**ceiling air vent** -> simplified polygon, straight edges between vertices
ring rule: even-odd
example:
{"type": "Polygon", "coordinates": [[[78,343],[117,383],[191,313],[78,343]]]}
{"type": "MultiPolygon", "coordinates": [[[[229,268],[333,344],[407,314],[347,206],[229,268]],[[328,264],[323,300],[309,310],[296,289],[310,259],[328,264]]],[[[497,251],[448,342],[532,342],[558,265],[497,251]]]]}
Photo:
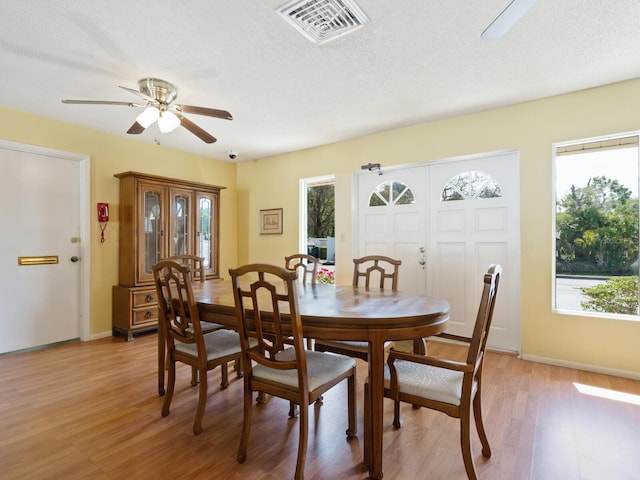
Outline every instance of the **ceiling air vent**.
{"type": "Polygon", "coordinates": [[[280,14],[308,39],[317,44],[325,42],[358,29],[370,21],[364,13],[352,0],[296,0],[278,9],[280,14]]]}

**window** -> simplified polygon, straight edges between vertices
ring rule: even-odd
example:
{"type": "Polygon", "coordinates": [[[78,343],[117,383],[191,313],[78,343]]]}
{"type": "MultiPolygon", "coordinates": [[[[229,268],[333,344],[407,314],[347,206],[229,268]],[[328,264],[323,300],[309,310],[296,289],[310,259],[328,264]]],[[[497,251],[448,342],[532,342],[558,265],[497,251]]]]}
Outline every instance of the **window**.
{"type": "Polygon", "coordinates": [[[320,184],[310,184],[307,188],[307,233],[308,237],[314,237],[325,238],[334,236],[334,213],[335,209],[334,192],[335,188],[333,183],[322,183],[320,184]]]}
{"type": "Polygon", "coordinates": [[[468,171],[456,175],[446,184],[442,192],[441,201],[451,201],[481,198],[490,198],[501,197],[502,193],[499,185],[496,180],[486,173],[478,171],[468,171]]]}
{"type": "Polygon", "coordinates": [[[585,140],[579,142],[554,145],[555,173],[555,189],[554,308],[560,311],[580,312],[610,317],[631,316],[638,319],[638,232],[639,228],[638,205],[638,134],[585,140]]]}
{"type": "Polygon", "coordinates": [[[324,265],[333,265],[335,261],[335,176],[325,176],[304,179],[300,180],[300,209],[301,213],[300,220],[300,252],[307,253],[320,259],[324,265]]]}
{"type": "Polygon", "coordinates": [[[388,205],[403,205],[416,203],[412,190],[401,182],[395,181],[388,181],[379,184],[371,194],[369,201],[369,206],[372,207],[388,205]]]}

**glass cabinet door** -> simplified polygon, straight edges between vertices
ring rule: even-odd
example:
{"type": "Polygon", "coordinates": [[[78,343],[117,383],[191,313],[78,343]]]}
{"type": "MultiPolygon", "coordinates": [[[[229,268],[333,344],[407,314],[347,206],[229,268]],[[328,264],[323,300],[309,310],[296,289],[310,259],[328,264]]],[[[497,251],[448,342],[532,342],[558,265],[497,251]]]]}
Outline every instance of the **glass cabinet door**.
{"type": "Polygon", "coordinates": [[[166,251],[165,242],[164,222],[166,189],[158,186],[140,184],[141,218],[139,224],[142,228],[138,230],[139,239],[138,243],[139,247],[139,255],[138,260],[140,263],[138,282],[153,281],[152,266],[165,256],[166,251]]]}
{"type": "Polygon", "coordinates": [[[193,208],[192,204],[193,192],[188,190],[171,189],[171,207],[169,231],[170,255],[193,254],[192,235],[191,233],[194,228],[192,214],[193,208]]]}
{"type": "Polygon", "coordinates": [[[217,258],[218,233],[216,229],[218,212],[217,201],[217,196],[210,193],[196,192],[196,237],[195,254],[204,258],[204,266],[206,275],[218,276],[218,256],[217,258]]]}
{"type": "MultiPolygon", "coordinates": [[[[219,278],[219,211],[220,189],[224,187],[151,175],[137,172],[124,172],[115,175],[120,181],[119,252],[118,269],[119,287],[131,287],[154,286],[153,266],[162,260],[175,255],[196,255],[204,257],[206,278],[219,278]]],[[[131,298],[123,299],[116,304],[128,304],[118,311],[127,313],[131,308],[143,307],[129,305],[131,298]]]]}

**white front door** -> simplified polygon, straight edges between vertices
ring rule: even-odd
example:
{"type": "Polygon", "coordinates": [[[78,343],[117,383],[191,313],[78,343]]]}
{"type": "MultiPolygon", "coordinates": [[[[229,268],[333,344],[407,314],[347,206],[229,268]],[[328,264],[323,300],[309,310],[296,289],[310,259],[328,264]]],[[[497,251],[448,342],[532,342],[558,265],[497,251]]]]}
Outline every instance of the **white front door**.
{"type": "Polygon", "coordinates": [[[398,285],[399,290],[420,294],[426,292],[426,263],[427,235],[428,197],[426,193],[428,169],[422,166],[391,170],[379,176],[376,172],[360,175],[358,183],[358,202],[359,208],[357,237],[359,241],[357,257],[368,255],[385,255],[402,261],[398,285]]]}
{"type": "Polygon", "coordinates": [[[447,299],[452,306],[447,332],[460,335],[471,336],[479,301],[482,277],[491,263],[500,263],[504,269],[490,336],[488,342],[491,347],[508,351],[520,351],[519,304],[519,158],[516,151],[386,170],[381,177],[374,172],[357,175],[357,256],[384,254],[401,260],[399,290],[434,295],[447,299]],[[404,203],[401,198],[402,192],[411,191],[411,203],[404,203]],[[448,184],[451,193],[449,201],[443,201],[443,191],[448,184]],[[500,196],[491,193],[499,190],[500,196]]]}
{"type": "Polygon", "coordinates": [[[491,263],[499,263],[503,268],[490,334],[487,343],[493,348],[509,351],[520,351],[519,304],[520,293],[519,284],[520,273],[519,264],[519,157],[517,152],[508,152],[459,161],[438,163],[431,166],[429,192],[431,206],[428,270],[430,293],[447,299],[451,306],[450,318],[447,328],[448,333],[468,336],[472,333],[481,293],[482,277],[491,263]]]}
{"type": "Polygon", "coordinates": [[[82,158],[67,158],[46,154],[44,149],[27,147],[27,151],[7,147],[6,141],[0,147],[0,219],[2,226],[0,244],[0,303],[3,307],[0,319],[3,333],[0,337],[0,353],[39,346],[81,337],[80,309],[81,196],[82,158]],[[25,257],[20,266],[19,257],[25,257]]]}

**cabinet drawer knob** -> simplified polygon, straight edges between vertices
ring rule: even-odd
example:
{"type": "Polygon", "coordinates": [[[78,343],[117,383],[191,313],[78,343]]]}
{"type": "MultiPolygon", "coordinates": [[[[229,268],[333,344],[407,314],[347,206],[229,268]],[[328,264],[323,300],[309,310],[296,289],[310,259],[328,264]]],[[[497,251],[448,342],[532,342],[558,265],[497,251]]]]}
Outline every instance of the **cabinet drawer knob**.
{"type": "Polygon", "coordinates": [[[153,318],[154,314],[153,311],[147,311],[145,314],[145,318],[148,319],[149,319],[153,318]]]}
{"type": "Polygon", "coordinates": [[[152,294],[148,294],[145,298],[146,303],[147,302],[150,302],[154,300],[154,298],[152,294]]]}

